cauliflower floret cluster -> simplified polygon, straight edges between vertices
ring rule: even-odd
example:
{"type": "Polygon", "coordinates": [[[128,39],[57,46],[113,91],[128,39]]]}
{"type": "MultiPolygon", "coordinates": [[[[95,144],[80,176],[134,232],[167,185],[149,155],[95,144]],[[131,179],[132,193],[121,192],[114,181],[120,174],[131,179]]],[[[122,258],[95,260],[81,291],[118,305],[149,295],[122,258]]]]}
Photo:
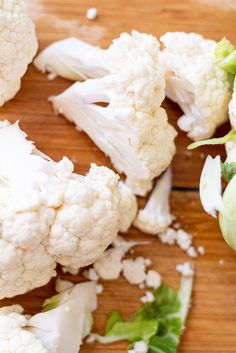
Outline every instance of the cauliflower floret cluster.
{"type": "Polygon", "coordinates": [[[0,79],[0,107],[8,100],[14,97],[21,85],[21,77],[25,74],[28,64],[31,62],[37,51],[38,45],[35,33],[35,28],[33,23],[27,15],[20,0],[2,0],[0,3],[0,79]]]}
{"type": "Polygon", "coordinates": [[[231,95],[231,82],[228,74],[215,63],[215,57],[214,53],[216,45],[216,41],[204,39],[201,35],[193,33],[176,32],[172,33],[165,33],[161,38],[164,48],[160,54],[160,58],[166,73],[166,93],[169,98],[179,104],[184,113],[177,123],[182,130],[187,132],[189,137],[194,140],[198,140],[210,137],[214,134],[216,128],[228,119],[227,110],[228,105],[231,95]]]}
{"type": "Polygon", "coordinates": [[[127,209],[126,202],[130,205],[130,197],[137,210],[136,201],[131,191],[125,199],[118,186],[118,176],[108,168],[92,165],[86,177],[73,173],[73,164],[65,157],[58,163],[42,157],[35,147],[32,142],[26,140],[26,136],[17,124],[11,125],[7,122],[2,122],[0,130],[0,223],[1,227],[0,244],[0,298],[9,297],[24,293],[34,288],[45,285],[55,273],[56,262],[74,271],[79,268],[90,264],[100,257],[104,251],[115,238],[121,227],[124,232],[132,222],[135,214],[125,214],[122,208],[127,209]]]}
{"type": "MultiPolygon", "coordinates": [[[[165,96],[165,82],[163,72],[160,68],[158,56],[159,50],[159,43],[153,36],[133,31],[131,35],[124,33],[103,53],[104,58],[103,62],[109,73],[101,78],[91,79],[82,83],[78,82],[61,94],[51,98],[55,110],[76,124],[77,128],[86,132],[102,151],[110,157],[117,170],[127,176],[127,184],[139,195],[144,195],[152,188],[152,180],[163,172],[169,165],[175,152],[174,140],[176,133],[173,127],[169,125],[166,112],[160,106],[165,96]],[[102,107],[95,104],[101,102],[107,103],[107,107],[102,107]]],[[[36,66],[42,70],[50,66],[46,55],[52,51],[49,46],[36,60],[36,66]]],[[[62,42],[58,47],[63,48],[62,42]]],[[[96,55],[93,60],[96,64],[96,55]]]]}

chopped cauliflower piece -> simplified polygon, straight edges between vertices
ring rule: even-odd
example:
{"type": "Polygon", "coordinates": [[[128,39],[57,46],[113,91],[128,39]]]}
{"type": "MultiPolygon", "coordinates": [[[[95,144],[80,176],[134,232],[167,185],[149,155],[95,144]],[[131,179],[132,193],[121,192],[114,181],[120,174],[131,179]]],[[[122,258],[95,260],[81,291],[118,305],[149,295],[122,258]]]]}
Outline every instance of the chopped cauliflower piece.
{"type": "Polygon", "coordinates": [[[194,272],[194,269],[193,264],[192,264],[188,262],[183,263],[185,264],[180,264],[176,266],[176,270],[180,273],[187,277],[190,276],[190,277],[193,276],[194,272]]]}
{"type": "Polygon", "coordinates": [[[89,269],[84,271],[83,273],[84,277],[92,281],[96,281],[99,280],[99,276],[97,272],[96,272],[94,268],[90,267],[89,269]]]}
{"type": "Polygon", "coordinates": [[[159,238],[163,244],[174,245],[176,243],[177,239],[177,231],[174,229],[169,227],[164,231],[158,235],[159,237],[159,238]]]}
{"type": "Polygon", "coordinates": [[[137,195],[143,196],[152,188],[152,180],[163,172],[170,164],[175,152],[174,140],[177,132],[169,125],[166,112],[160,106],[164,98],[165,85],[164,76],[158,61],[159,44],[154,37],[133,31],[131,35],[124,33],[114,42],[107,51],[107,65],[110,73],[101,78],[88,80],[82,83],[78,82],[74,84],[61,94],[50,98],[56,112],[64,115],[69,121],[74,122],[77,128],[86,132],[104,153],[109,156],[116,169],[127,176],[127,183],[137,195]],[[98,106],[99,102],[109,103],[106,107],[98,106]]]}
{"type": "Polygon", "coordinates": [[[187,249],[186,253],[187,251],[187,255],[193,258],[196,258],[198,255],[196,249],[192,246],[191,246],[187,249]]]}
{"type": "Polygon", "coordinates": [[[0,0],[0,16],[1,20],[0,25],[0,48],[1,46],[0,55],[0,107],[8,100],[13,98],[21,86],[21,78],[25,73],[29,64],[33,59],[37,51],[38,47],[34,24],[28,16],[21,1],[17,0],[0,0]]]}
{"type": "Polygon", "coordinates": [[[160,287],[162,283],[162,279],[160,274],[157,272],[153,270],[149,270],[146,275],[146,276],[145,280],[147,287],[151,288],[155,288],[155,289],[160,287]]]}
{"type": "Polygon", "coordinates": [[[0,248],[0,298],[15,296],[44,285],[56,274],[55,270],[57,262],[71,271],[77,273],[79,268],[89,265],[99,258],[116,237],[123,218],[121,196],[118,186],[118,176],[108,168],[92,165],[88,174],[84,176],[73,173],[73,165],[71,161],[64,157],[60,162],[55,162],[38,151],[32,142],[26,139],[27,135],[19,128],[18,123],[12,125],[6,121],[0,123],[0,223],[1,227],[0,248]]]}
{"type": "Polygon", "coordinates": [[[102,284],[96,284],[96,293],[99,295],[103,293],[104,289],[104,288],[102,284]]]}
{"type": "Polygon", "coordinates": [[[123,275],[127,281],[131,284],[139,284],[144,282],[146,278],[146,268],[147,266],[144,258],[140,256],[134,259],[126,259],[122,261],[122,267],[123,275]]]}
{"type": "Polygon", "coordinates": [[[231,97],[231,83],[230,76],[225,72],[216,64],[214,52],[217,43],[212,40],[204,39],[201,35],[193,33],[176,32],[164,34],[160,39],[164,46],[164,48],[160,54],[160,58],[166,73],[166,93],[169,98],[179,104],[184,113],[177,123],[182,130],[187,132],[189,137],[194,140],[199,140],[211,137],[214,133],[217,127],[225,122],[228,118],[227,110],[229,101],[231,97]]]}
{"type": "Polygon", "coordinates": [[[147,291],[144,296],[141,297],[140,300],[142,303],[147,304],[145,303],[150,303],[154,301],[154,296],[152,292],[148,291],[147,291]]]}
{"type": "Polygon", "coordinates": [[[89,20],[95,20],[98,14],[97,8],[93,7],[92,7],[88,9],[86,13],[86,18],[89,20]]]}
{"type": "Polygon", "coordinates": [[[198,253],[203,256],[204,254],[205,256],[206,250],[205,252],[205,247],[203,246],[198,246],[197,249],[198,253]]]}
{"type": "Polygon", "coordinates": [[[144,209],[140,210],[134,222],[135,227],[147,233],[151,234],[156,235],[161,232],[164,232],[168,226],[172,223],[172,217],[170,212],[169,199],[171,189],[172,185],[172,176],[171,169],[170,166],[167,170],[160,178],[157,182],[155,187],[144,209]]]}
{"type": "Polygon", "coordinates": [[[102,256],[95,262],[93,266],[100,278],[107,280],[113,280],[119,278],[120,274],[122,270],[122,259],[129,250],[133,247],[138,245],[147,244],[144,242],[126,241],[120,236],[112,243],[113,247],[106,250],[102,256]]]}
{"type": "Polygon", "coordinates": [[[186,251],[191,247],[192,243],[192,235],[181,229],[180,229],[176,231],[177,235],[177,243],[182,250],[186,251]]]}

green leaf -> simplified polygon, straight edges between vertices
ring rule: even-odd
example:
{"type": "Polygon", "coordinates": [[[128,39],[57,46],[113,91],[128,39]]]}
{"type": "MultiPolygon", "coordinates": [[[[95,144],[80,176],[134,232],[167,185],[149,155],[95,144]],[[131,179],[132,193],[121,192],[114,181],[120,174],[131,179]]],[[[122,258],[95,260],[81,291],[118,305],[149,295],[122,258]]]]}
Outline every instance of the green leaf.
{"type": "Polygon", "coordinates": [[[171,333],[170,334],[166,334],[166,335],[162,337],[156,336],[152,337],[149,343],[149,348],[148,353],[176,353],[177,351],[178,344],[176,344],[176,342],[171,333]]]}
{"type": "Polygon", "coordinates": [[[134,317],[135,321],[145,320],[160,319],[171,317],[179,314],[180,310],[180,303],[178,293],[172,289],[164,285],[155,290],[153,292],[155,300],[153,302],[145,304],[138,310],[134,317]]]}
{"type": "Polygon", "coordinates": [[[60,305],[61,299],[61,294],[59,294],[52,296],[52,297],[45,300],[42,305],[42,310],[40,311],[45,312],[56,308],[60,305]]]}
{"type": "Polygon", "coordinates": [[[222,175],[224,179],[228,182],[231,180],[236,173],[236,162],[230,162],[232,163],[224,162],[222,165],[222,175]]]}
{"type": "Polygon", "coordinates": [[[218,42],[215,48],[215,61],[216,63],[220,63],[223,60],[235,50],[235,48],[233,44],[228,40],[225,38],[224,38],[219,42],[218,42]]]}
{"type": "Polygon", "coordinates": [[[219,63],[219,65],[222,69],[230,74],[235,75],[236,75],[236,50],[235,50],[223,60],[219,63]]]}
{"type": "Polygon", "coordinates": [[[236,130],[231,130],[229,133],[224,136],[219,138],[215,138],[199,141],[193,143],[188,146],[187,149],[190,150],[197,148],[204,145],[213,145],[224,144],[227,142],[231,142],[236,143],[236,130]]]}
{"type": "Polygon", "coordinates": [[[123,320],[122,316],[120,312],[116,310],[117,311],[113,311],[110,316],[109,315],[106,325],[105,332],[106,336],[109,332],[117,322],[123,322],[123,320]]]}
{"type": "Polygon", "coordinates": [[[113,326],[105,337],[109,337],[113,338],[112,342],[120,341],[121,340],[125,340],[131,342],[142,340],[145,341],[149,341],[150,338],[155,335],[158,329],[158,321],[156,320],[142,320],[144,321],[132,322],[118,322],[115,324],[113,326]]]}

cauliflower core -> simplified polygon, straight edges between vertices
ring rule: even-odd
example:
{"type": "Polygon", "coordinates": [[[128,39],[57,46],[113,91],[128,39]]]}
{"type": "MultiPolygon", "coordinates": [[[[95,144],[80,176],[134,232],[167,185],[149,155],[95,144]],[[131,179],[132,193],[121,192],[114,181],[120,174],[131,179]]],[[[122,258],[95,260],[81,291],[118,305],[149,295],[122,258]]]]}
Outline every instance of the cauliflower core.
{"type": "Polygon", "coordinates": [[[0,79],[0,107],[8,100],[14,97],[21,85],[21,78],[25,73],[28,65],[32,60],[36,53],[38,48],[37,37],[36,39],[34,24],[27,15],[20,0],[1,0],[0,3],[0,79]]]}
{"type": "Polygon", "coordinates": [[[215,62],[214,51],[216,46],[216,42],[212,40],[208,40],[197,34],[193,33],[176,32],[172,33],[170,32],[161,37],[164,48],[160,54],[160,58],[166,73],[166,93],[169,98],[179,104],[184,113],[177,123],[182,130],[187,132],[189,137],[194,140],[198,140],[208,138],[212,136],[218,126],[225,122],[228,118],[227,111],[228,105],[231,95],[231,85],[229,75],[220,68],[215,62]]]}
{"type": "MultiPolygon", "coordinates": [[[[34,288],[45,285],[55,273],[56,262],[60,264],[74,270],[92,263],[100,257],[116,236],[120,228],[128,228],[133,221],[134,213],[129,220],[122,208],[126,209],[124,198],[118,186],[118,176],[108,168],[92,165],[87,177],[73,173],[73,163],[65,157],[58,163],[41,156],[31,141],[26,140],[26,134],[20,130],[18,124],[11,125],[6,121],[0,123],[0,223],[1,227],[0,242],[0,298],[9,297],[24,293],[34,288]]],[[[126,202],[134,195],[128,194],[126,202]]]]}
{"type": "MultiPolygon", "coordinates": [[[[158,59],[159,43],[153,36],[132,31],[132,35],[124,33],[117,39],[113,43],[107,50],[102,52],[104,57],[104,66],[108,69],[109,73],[101,78],[91,79],[82,83],[78,82],[61,94],[51,98],[55,110],[63,115],[69,120],[75,123],[77,128],[86,132],[104,153],[109,156],[117,170],[127,176],[127,185],[131,187],[136,194],[144,195],[152,188],[152,180],[163,172],[169,165],[175,152],[174,140],[176,133],[173,127],[169,125],[166,112],[160,106],[165,96],[165,86],[164,75],[160,67],[158,59]],[[108,103],[106,107],[97,106],[99,102],[108,103]]],[[[50,64],[45,64],[46,55],[50,52],[49,47],[36,61],[36,66],[42,70],[50,64]]],[[[96,64],[96,54],[92,60],[96,64]]],[[[60,51],[62,46],[61,42],[60,51]]]]}

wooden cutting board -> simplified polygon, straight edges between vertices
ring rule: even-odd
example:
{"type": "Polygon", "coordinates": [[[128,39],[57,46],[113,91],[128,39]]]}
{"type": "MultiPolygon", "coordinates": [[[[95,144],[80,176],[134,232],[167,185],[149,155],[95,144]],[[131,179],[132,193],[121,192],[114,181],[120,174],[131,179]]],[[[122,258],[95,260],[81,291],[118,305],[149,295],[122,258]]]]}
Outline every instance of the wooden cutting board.
{"type": "MultiPolygon", "coordinates": [[[[171,202],[173,212],[184,229],[193,234],[195,246],[202,245],[206,248],[206,255],[198,258],[195,262],[196,270],[196,278],[192,308],[179,351],[183,353],[211,352],[218,353],[236,352],[236,254],[223,241],[216,221],[205,214],[199,202],[198,181],[203,161],[207,153],[216,154],[224,151],[217,147],[200,149],[191,153],[185,151],[190,140],[177,128],[179,134],[177,140],[177,153],[173,164],[174,176],[171,202]],[[224,260],[224,265],[219,264],[220,259],[224,260]]],[[[27,0],[31,15],[35,21],[41,49],[53,41],[75,35],[91,43],[107,47],[121,32],[133,29],[159,36],[168,31],[197,31],[207,37],[218,40],[225,36],[236,43],[236,0],[207,0],[200,2],[196,0],[119,0],[115,1],[99,0],[27,0]],[[86,10],[92,6],[97,6],[99,15],[96,21],[91,22],[86,19],[86,10]]],[[[66,154],[75,164],[76,171],[83,173],[87,172],[91,162],[103,165],[111,166],[110,162],[97,148],[84,133],[77,132],[72,124],[68,123],[64,118],[55,116],[47,99],[51,95],[59,93],[71,84],[59,78],[53,81],[48,81],[46,76],[38,73],[32,65],[23,80],[22,88],[15,98],[0,110],[0,119],[6,118],[13,122],[19,118],[22,127],[41,150],[57,160],[66,154]]],[[[99,307],[95,315],[95,331],[103,332],[104,326],[108,313],[114,309],[120,309],[126,318],[133,313],[140,303],[139,299],[142,293],[137,287],[129,285],[122,278],[114,282],[104,282],[104,293],[99,298],[99,307]]],[[[179,248],[164,246],[155,238],[144,234],[132,228],[126,236],[131,239],[150,240],[153,244],[135,249],[135,255],[143,255],[152,259],[154,268],[162,274],[164,281],[177,289],[179,278],[174,266],[190,259],[179,248]]],[[[1,306],[16,302],[22,304],[28,313],[34,313],[38,311],[43,300],[54,293],[54,281],[52,280],[48,285],[25,295],[12,299],[1,301],[1,306]]],[[[85,344],[81,350],[82,353],[97,352],[121,353],[126,351],[124,343],[110,346],[94,345],[90,346],[85,344]]],[[[172,102],[166,101],[164,105],[174,126],[181,113],[180,109],[172,102]]],[[[230,128],[227,124],[216,133],[222,134],[230,128]]],[[[69,275],[61,276],[78,282],[79,277],[73,277],[69,275]]]]}

